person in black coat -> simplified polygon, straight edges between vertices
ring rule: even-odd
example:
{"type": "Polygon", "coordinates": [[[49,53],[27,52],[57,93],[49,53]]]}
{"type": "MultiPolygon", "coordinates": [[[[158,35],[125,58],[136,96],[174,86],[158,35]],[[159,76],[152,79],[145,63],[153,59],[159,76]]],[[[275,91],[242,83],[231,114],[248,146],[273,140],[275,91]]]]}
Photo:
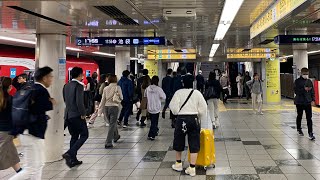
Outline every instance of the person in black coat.
{"type": "Polygon", "coordinates": [[[296,122],[297,130],[299,135],[302,136],[304,135],[302,131],[301,124],[302,117],[303,115],[303,111],[305,111],[306,115],[308,130],[309,139],[311,140],[315,140],[314,134],[313,134],[312,113],[312,105],[314,105],[315,98],[315,94],[312,81],[310,80],[309,79],[309,70],[306,68],[302,68],[301,71],[301,77],[296,80],[295,81],[294,87],[295,95],[295,103],[297,111],[297,117],[296,122]]]}
{"type": "Polygon", "coordinates": [[[202,94],[204,91],[205,80],[202,74],[202,72],[203,71],[199,70],[199,74],[196,76],[197,86],[197,90],[199,90],[202,94]]]}
{"type": "Polygon", "coordinates": [[[162,83],[162,88],[166,95],[166,99],[164,107],[162,113],[162,118],[165,119],[165,112],[169,106],[169,104],[171,100],[173,95],[172,88],[172,79],[173,81],[172,74],[173,70],[168,68],[166,77],[163,78],[162,83]]]}

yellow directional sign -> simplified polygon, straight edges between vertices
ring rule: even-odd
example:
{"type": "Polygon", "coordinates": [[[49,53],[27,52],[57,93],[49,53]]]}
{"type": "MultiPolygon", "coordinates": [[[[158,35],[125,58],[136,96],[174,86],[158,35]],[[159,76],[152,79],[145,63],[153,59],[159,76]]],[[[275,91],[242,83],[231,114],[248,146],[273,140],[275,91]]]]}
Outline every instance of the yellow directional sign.
{"type": "Polygon", "coordinates": [[[155,50],[148,50],[148,54],[186,54],[191,53],[189,54],[194,54],[196,53],[196,49],[180,49],[177,51],[173,49],[159,49],[155,50]],[[182,51],[179,51],[180,50],[182,51]]]}
{"type": "Polygon", "coordinates": [[[269,48],[255,48],[251,49],[248,51],[244,51],[244,49],[242,48],[228,48],[227,51],[228,55],[230,53],[242,53],[240,54],[247,53],[275,53],[269,48]]]}
{"type": "Polygon", "coordinates": [[[171,60],[170,59],[174,60],[189,59],[196,59],[196,54],[155,54],[151,55],[153,54],[148,54],[148,59],[151,60],[158,60],[167,59],[171,60]]]}
{"type": "Polygon", "coordinates": [[[265,53],[240,53],[236,54],[227,54],[227,59],[262,59],[275,58],[276,56],[276,54],[274,53],[269,54],[265,53]]]}

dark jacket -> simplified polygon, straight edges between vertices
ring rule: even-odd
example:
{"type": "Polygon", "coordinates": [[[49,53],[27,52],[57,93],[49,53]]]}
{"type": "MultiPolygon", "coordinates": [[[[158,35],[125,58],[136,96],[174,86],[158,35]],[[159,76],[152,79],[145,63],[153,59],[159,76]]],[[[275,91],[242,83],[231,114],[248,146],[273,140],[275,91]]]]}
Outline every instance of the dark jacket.
{"type": "Polygon", "coordinates": [[[32,98],[34,102],[29,110],[36,116],[37,120],[37,121],[33,123],[28,125],[27,129],[29,130],[29,134],[30,134],[36,137],[44,139],[45,134],[47,127],[47,122],[49,118],[46,114],[47,111],[53,110],[53,105],[51,101],[50,100],[50,96],[48,90],[41,85],[39,84],[35,84],[31,87],[33,88],[33,93],[32,98]]]}
{"type": "Polygon", "coordinates": [[[65,114],[64,118],[67,119],[75,118],[79,117],[84,116],[86,115],[86,111],[84,103],[84,89],[83,85],[82,85],[76,81],[71,81],[63,87],[63,98],[66,105],[65,114]]]}
{"type": "Polygon", "coordinates": [[[246,83],[252,79],[250,78],[252,77],[248,76],[245,75],[243,80],[243,84],[245,88],[247,85],[246,83]]]}
{"type": "Polygon", "coordinates": [[[123,96],[123,101],[126,102],[132,101],[133,97],[133,93],[134,89],[132,81],[126,77],[122,77],[118,83],[118,84],[121,88],[123,96]]]}
{"type": "Polygon", "coordinates": [[[26,82],[21,84],[20,84],[18,89],[17,90],[17,91],[21,90],[25,90],[31,88],[32,86],[32,84],[28,82],[26,82]]]}
{"type": "Polygon", "coordinates": [[[0,111],[0,131],[11,131],[12,129],[12,118],[11,114],[12,104],[12,98],[9,94],[5,92],[4,96],[7,98],[6,107],[3,111],[0,111]]]}
{"type": "Polygon", "coordinates": [[[163,78],[162,83],[162,88],[166,95],[167,99],[172,97],[173,95],[172,83],[173,79],[171,76],[167,76],[163,78]]]}
{"type": "Polygon", "coordinates": [[[177,75],[176,77],[173,77],[172,82],[172,90],[173,94],[177,91],[183,88],[183,80],[181,75],[177,75]]]}
{"type": "Polygon", "coordinates": [[[214,90],[215,90],[216,96],[212,97],[215,98],[220,98],[221,90],[222,89],[219,81],[217,80],[209,80],[211,81],[207,81],[205,84],[205,87],[206,91],[209,87],[213,86],[214,90]]]}
{"type": "Polygon", "coordinates": [[[143,85],[144,78],[147,76],[145,75],[141,76],[141,77],[137,79],[137,87],[136,91],[139,99],[142,100],[141,87],[142,83],[143,85]]]}
{"type": "Polygon", "coordinates": [[[311,80],[300,77],[296,81],[295,79],[294,90],[296,95],[295,98],[295,104],[302,105],[307,105],[311,104],[312,101],[315,101],[315,94],[313,84],[311,80]],[[306,87],[311,87],[311,89],[310,91],[306,91],[305,88],[306,87]]]}
{"type": "Polygon", "coordinates": [[[205,84],[205,80],[203,76],[204,75],[199,74],[196,76],[197,86],[198,87],[203,87],[205,84]]]}

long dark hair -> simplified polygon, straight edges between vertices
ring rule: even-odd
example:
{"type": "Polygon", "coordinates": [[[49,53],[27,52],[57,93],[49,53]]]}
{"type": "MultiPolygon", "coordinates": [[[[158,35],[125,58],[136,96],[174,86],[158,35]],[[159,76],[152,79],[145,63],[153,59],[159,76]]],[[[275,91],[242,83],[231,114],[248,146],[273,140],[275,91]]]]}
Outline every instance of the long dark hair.
{"type": "Polygon", "coordinates": [[[209,74],[209,76],[208,81],[212,81],[216,79],[216,75],[214,71],[213,73],[212,70],[209,74]]]}
{"type": "Polygon", "coordinates": [[[143,78],[143,82],[141,86],[143,90],[144,89],[145,89],[150,85],[151,81],[150,77],[151,76],[147,75],[143,78]]]}
{"type": "Polygon", "coordinates": [[[9,97],[8,92],[7,92],[10,87],[12,83],[12,79],[8,77],[0,77],[0,111],[3,111],[7,106],[7,102],[9,97]]]}

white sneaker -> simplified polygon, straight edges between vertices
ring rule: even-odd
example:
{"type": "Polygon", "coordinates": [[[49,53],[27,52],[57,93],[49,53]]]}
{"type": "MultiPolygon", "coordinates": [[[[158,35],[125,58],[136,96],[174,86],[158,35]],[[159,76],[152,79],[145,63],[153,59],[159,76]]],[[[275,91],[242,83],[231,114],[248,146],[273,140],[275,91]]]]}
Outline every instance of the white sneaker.
{"type": "Polygon", "coordinates": [[[109,123],[106,123],[106,127],[109,127],[110,126],[109,123]]]}
{"type": "Polygon", "coordinates": [[[93,128],[95,126],[91,123],[87,123],[87,127],[89,128],[93,128]]]}
{"type": "Polygon", "coordinates": [[[182,163],[177,163],[176,161],[176,163],[172,165],[172,169],[176,171],[181,172],[183,169],[182,163]]]}
{"type": "Polygon", "coordinates": [[[185,171],[185,173],[193,177],[196,176],[196,168],[188,167],[185,171]]]}
{"type": "Polygon", "coordinates": [[[256,113],[259,115],[263,115],[263,113],[261,112],[256,113]]]}

